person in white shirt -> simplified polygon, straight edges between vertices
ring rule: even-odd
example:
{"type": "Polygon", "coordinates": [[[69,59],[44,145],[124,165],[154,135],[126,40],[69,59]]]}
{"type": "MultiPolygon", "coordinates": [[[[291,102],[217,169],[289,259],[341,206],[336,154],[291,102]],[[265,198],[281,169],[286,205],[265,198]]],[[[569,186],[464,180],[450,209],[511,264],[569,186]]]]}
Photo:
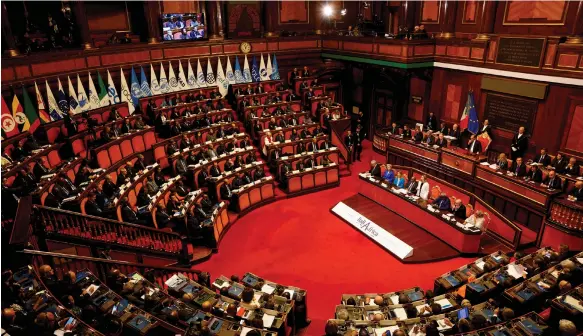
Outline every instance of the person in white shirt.
{"type": "Polygon", "coordinates": [[[486,229],[484,224],[485,220],[485,216],[482,210],[476,210],[474,214],[473,214],[465,220],[465,224],[471,224],[475,227],[483,231],[486,229]]]}
{"type": "Polygon", "coordinates": [[[426,175],[422,175],[419,181],[418,180],[417,192],[417,196],[425,200],[427,200],[429,196],[430,189],[429,184],[426,180],[426,175]]]}
{"type": "Polygon", "coordinates": [[[268,147],[273,141],[272,137],[271,132],[267,131],[268,132],[265,132],[264,144],[263,149],[263,153],[266,157],[267,155],[267,149],[268,147]]]}

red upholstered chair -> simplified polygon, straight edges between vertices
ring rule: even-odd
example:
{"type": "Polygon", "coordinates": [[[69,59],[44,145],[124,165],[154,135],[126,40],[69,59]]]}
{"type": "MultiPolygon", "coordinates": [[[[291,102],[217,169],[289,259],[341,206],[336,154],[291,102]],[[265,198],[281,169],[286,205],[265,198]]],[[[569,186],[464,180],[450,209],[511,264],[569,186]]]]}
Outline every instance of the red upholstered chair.
{"type": "Polygon", "coordinates": [[[317,172],[314,177],[314,181],[315,186],[321,186],[326,184],[327,182],[327,177],[326,172],[322,171],[321,172],[317,172]]]}
{"type": "MultiPolygon", "coordinates": [[[[144,142],[145,150],[149,150],[152,146],[154,144],[157,142],[156,136],[154,132],[152,131],[147,131],[143,136],[143,142],[144,142]]],[[[136,137],[141,138],[142,138],[142,137],[138,136],[136,137]]]]}
{"type": "Polygon", "coordinates": [[[57,139],[61,132],[60,125],[59,126],[51,127],[46,130],[47,138],[49,143],[55,143],[56,139],[57,139]]]}
{"type": "Polygon", "coordinates": [[[261,190],[258,188],[253,188],[249,193],[249,199],[250,205],[253,205],[258,203],[262,201],[261,190]]]}
{"type": "Polygon", "coordinates": [[[338,171],[337,169],[327,170],[327,182],[329,183],[333,183],[338,181],[339,180],[338,171]]]}
{"type": "Polygon", "coordinates": [[[273,197],[274,193],[273,186],[273,184],[266,184],[261,187],[262,199],[264,200],[273,197]]]}
{"type": "Polygon", "coordinates": [[[288,190],[289,192],[293,192],[298,191],[302,189],[302,186],[301,181],[299,177],[292,177],[288,182],[288,190]]]}
{"type": "Polygon", "coordinates": [[[222,210],[221,211],[219,215],[221,216],[219,216],[221,220],[223,227],[229,226],[228,225],[230,221],[227,210],[226,208],[222,210]]]}
{"type": "Polygon", "coordinates": [[[311,174],[307,174],[302,176],[302,189],[306,189],[313,188],[314,186],[314,176],[311,174]]]}
{"type": "Polygon", "coordinates": [[[117,144],[110,146],[107,150],[109,154],[110,159],[112,164],[115,163],[116,163],[122,159],[123,157],[120,146],[117,144]]]}
{"type": "Polygon", "coordinates": [[[80,206],[81,212],[84,216],[85,215],[87,214],[85,209],[86,201],[87,203],[87,198],[83,198],[80,203],[80,206]]]}
{"type": "Polygon", "coordinates": [[[50,166],[50,167],[54,167],[60,164],[61,163],[61,159],[59,155],[58,150],[53,150],[49,152],[47,156],[47,160],[50,166]]]}
{"type": "Polygon", "coordinates": [[[146,147],[144,141],[145,135],[144,137],[140,136],[133,136],[131,140],[132,149],[134,153],[142,152],[146,150],[146,147]]]}
{"type": "Polygon", "coordinates": [[[151,215],[152,217],[153,223],[156,229],[158,229],[158,226],[156,218],[157,207],[153,207],[151,211],[151,215]]]}
{"type": "Polygon", "coordinates": [[[239,202],[239,210],[242,211],[248,208],[251,204],[250,196],[249,193],[245,192],[240,195],[238,200],[239,202]]]}
{"type": "MultiPolygon", "coordinates": [[[[121,153],[124,158],[129,156],[134,153],[134,149],[132,147],[132,143],[130,139],[126,139],[121,142],[120,147],[121,153]]],[[[133,137],[136,138],[138,137],[133,137]]]]}
{"type": "Polygon", "coordinates": [[[127,195],[129,204],[132,208],[136,205],[137,201],[136,191],[134,190],[130,190],[127,195]]]}
{"type": "Polygon", "coordinates": [[[80,137],[73,140],[72,145],[73,152],[75,156],[80,155],[78,156],[85,157],[86,155],[85,141],[84,137],[80,137]]]}

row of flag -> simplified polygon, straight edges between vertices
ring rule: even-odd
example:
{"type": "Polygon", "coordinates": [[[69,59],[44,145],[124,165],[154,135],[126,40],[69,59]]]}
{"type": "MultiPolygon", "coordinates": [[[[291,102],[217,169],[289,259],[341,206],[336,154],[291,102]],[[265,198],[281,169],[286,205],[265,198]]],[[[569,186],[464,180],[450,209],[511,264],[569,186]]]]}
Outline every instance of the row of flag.
{"type": "Polygon", "coordinates": [[[140,75],[139,79],[133,66],[131,70],[129,86],[122,68],[120,71],[120,94],[117,90],[109,70],[107,70],[107,86],[97,70],[97,88],[90,73],[88,75],[88,91],[86,91],[80,78],[77,73],[77,91],[68,75],[68,94],[66,94],[61,81],[57,78],[58,84],[57,99],[53,94],[47,80],[45,81],[47,109],[37,83],[35,81],[36,107],[24,86],[22,96],[24,105],[21,104],[18,96],[14,93],[10,108],[2,96],[1,116],[2,140],[26,131],[32,133],[42,124],[62,119],[65,114],[71,112],[75,114],[126,101],[131,115],[138,105],[139,98],[166,93],[199,88],[216,87],[223,96],[227,95],[229,85],[280,79],[276,56],[267,55],[267,63],[262,53],[259,60],[253,55],[250,65],[246,54],[242,69],[237,55],[234,61],[234,72],[229,56],[224,69],[220,57],[217,57],[217,65],[215,73],[208,58],[206,74],[198,58],[195,73],[189,59],[187,63],[187,72],[185,72],[180,59],[178,62],[178,76],[176,76],[172,62],[168,62],[168,77],[162,63],[160,64],[159,81],[151,63],[150,65],[150,79],[147,78],[143,67],[140,65],[140,75]]]}

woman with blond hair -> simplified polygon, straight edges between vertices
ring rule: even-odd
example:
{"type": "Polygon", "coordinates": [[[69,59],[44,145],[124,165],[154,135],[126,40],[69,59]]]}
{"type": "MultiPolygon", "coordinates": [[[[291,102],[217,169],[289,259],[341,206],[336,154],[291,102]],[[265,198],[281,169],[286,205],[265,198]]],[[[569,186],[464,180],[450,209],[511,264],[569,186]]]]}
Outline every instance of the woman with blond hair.
{"type": "Polygon", "coordinates": [[[474,214],[473,214],[465,220],[466,225],[467,224],[471,224],[475,227],[483,231],[485,230],[484,224],[485,220],[485,216],[483,211],[479,210],[476,210],[474,214]]]}
{"type": "Polygon", "coordinates": [[[496,163],[498,167],[499,170],[507,170],[509,167],[508,161],[505,153],[500,153],[498,157],[498,159],[496,163]]]}

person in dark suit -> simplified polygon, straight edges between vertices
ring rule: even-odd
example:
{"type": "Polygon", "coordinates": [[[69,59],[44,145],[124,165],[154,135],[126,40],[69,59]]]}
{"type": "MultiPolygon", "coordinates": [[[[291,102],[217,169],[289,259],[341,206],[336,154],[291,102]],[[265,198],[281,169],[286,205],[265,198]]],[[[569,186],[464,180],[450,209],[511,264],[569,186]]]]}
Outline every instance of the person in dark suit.
{"type": "Polygon", "coordinates": [[[295,170],[302,171],[306,170],[305,169],[305,164],[303,160],[299,160],[296,164],[295,170]]]}
{"type": "Polygon", "coordinates": [[[508,170],[509,166],[507,158],[505,153],[500,153],[496,162],[496,166],[497,165],[499,170],[505,171],[508,170]]]}
{"type": "Polygon", "coordinates": [[[533,181],[538,183],[542,182],[542,172],[538,167],[536,164],[532,164],[526,176],[526,179],[530,181],[533,181]]]}
{"type": "Polygon", "coordinates": [[[454,205],[452,206],[451,211],[454,215],[455,216],[457,217],[465,220],[467,216],[466,215],[466,208],[463,204],[462,200],[460,199],[455,199],[454,205]]]}
{"type": "Polygon", "coordinates": [[[310,71],[309,71],[307,66],[304,66],[303,69],[302,73],[302,77],[309,77],[310,75],[310,71]]]}
{"type": "Polygon", "coordinates": [[[14,161],[21,161],[30,154],[24,150],[24,149],[21,143],[20,142],[16,142],[16,143],[10,154],[10,158],[14,161]]]}
{"type": "Polygon", "coordinates": [[[33,175],[36,177],[37,181],[43,176],[53,173],[53,171],[47,168],[46,169],[45,162],[48,160],[44,157],[39,158],[34,165],[33,170],[33,175]]]}
{"type": "Polygon", "coordinates": [[[421,142],[423,139],[423,133],[420,127],[416,127],[415,134],[414,138],[413,138],[415,142],[421,142]]]}
{"type": "Polygon", "coordinates": [[[122,216],[122,220],[125,222],[141,225],[146,225],[146,221],[141,219],[138,219],[138,217],[136,213],[130,206],[127,197],[124,197],[121,201],[122,205],[121,210],[122,216]]]}
{"type": "Polygon", "coordinates": [[[103,217],[103,212],[101,208],[99,206],[96,201],[96,194],[92,193],[90,193],[88,197],[88,199],[85,204],[85,211],[88,215],[100,217],[103,217]]]}
{"type": "Polygon", "coordinates": [[[301,76],[301,75],[297,68],[294,68],[291,74],[290,75],[290,80],[294,80],[296,78],[301,76]]]}
{"type": "Polygon", "coordinates": [[[291,163],[287,162],[285,162],[281,165],[280,169],[279,180],[281,184],[283,189],[286,189],[288,185],[288,179],[287,174],[291,172],[293,169],[291,163]]]}
{"type": "Polygon", "coordinates": [[[461,143],[461,133],[459,129],[459,125],[458,124],[454,124],[451,129],[449,135],[450,136],[454,137],[455,139],[452,140],[451,143],[454,146],[459,146],[461,143]]]}
{"type": "Polygon", "coordinates": [[[447,140],[444,138],[444,134],[442,133],[440,133],[437,140],[435,144],[441,148],[447,147],[447,140]]]}
{"type": "Polygon", "coordinates": [[[427,118],[426,125],[425,125],[428,130],[435,131],[437,128],[437,120],[433,112],[430,112],[428,117],[427,118]]]}
{"type": "Polygon", "coordinates": [[[449,135],[449,130],[446,125],[445,123],[441,123],[439,131],[441,135],[442,133],[444,136],[449,135]]]}
{"type": "Polygon", "coordinates": [[[218,177],[221,175],[221,171],[219,166],[218,165],[216,161],[215,161],[209,170],[210,175],[213,177],[218,177]]]}
{"type": "Polygon", "coordinates": [[[371,168],[369,171],[369,173],[373,176],[380,178],[381,176],[381,168],[379,164],[374,160],[372,160],[370,164],[371,168]]]}
{"type": "Polygon", "coordinates": [[[351,130],[347,131],[347,134],[344,139],[344,143],[347,147],[350,150],[354,150],[354,141],[351,130]]]}
{"type": "Polygon", "coordinates": [[[317,164],[315,158],[313,156],[309,156],[304,162],[304,167],[307,168],[314,168],[317,164]]]}
{"type": "Polygon", "coordinates": [[[103,191],[105,195],[109,198],[112,198],[118,191],[118,189],[116,185],[113,181],[111,175],[107,175],[103,184],[103,191]]]}
{"type": "Polygon", "coordinates": [[[233,196],[232,189],[228,182],[226,182],[222,184],[220,188],[220,195],[223,200],[225,200],[230,201],[233,196]]]}
{"type": "Polygon", "coordinates": [[[285,100],[285,101],[290,102],[294,101],[299,100],[299,97],[292,92],[288,94],[285,100]]]}
{"type": "Polygon", "coordinates": [[[169,228],[174,231],[176,230],[176,225],[172,220],[170,216],[167,211],[166,207],[162,203],[158,203],[156,207],[157,207],[156,216],[155,214],[156,220],[156,222],[159,229],[165,228],[169,228]]]}
{"type": "Polygon", "coordinates": [[[522,177],[526,175],[527,171],[526,166],[523,162],[523,159],[520,157],[513,161],[511,168],[510,167],[510,172],[511,172],[518,177],[522,177]]]}
{"type": "Polygon", "coordinates": [[[232,160],[233,159],[228,159],[226,163],[225,161],[224,167],[224,171],[226,172],[229,172],[233,170],[234,168],[234,164],[232,160]]]}
{"type": "Polygon", "coordinates": [[[167,155],[171,155],[179,151],[179,150],[174,140],[170,140],[169,144],[166,147],[166,151],[167,155]]]}
{"type": "Polygon", "coordinates": [[[443,210],[447,210],[451,208],[451,203],[449,197],[448,198],[445,192],[443,192],[433,201],[433,205],[437,205],[438,209],[443,210]]]}
{"type": "Polygon", "coordinates": [[[532,161],[535,163],[543,164],[541,165],[544,167],[548,166],[551,162],[551,158],[547,153],[547,152],[546,148],[542,148],[539,155],[535,157],[536,158],[532,161]]]}
{"type": "Polygon", "coordinates": [[[433,135],[431,130],[430,129],[427,133],[426,138],[423,143],[429,146],[430,146],[434,145],[435,141],[435,137],[433,135]]]}
{"type": "Polygon", "coordinates": [[[250,137],[246,135],[243,140],[242,139],[239,143],[239,148],[245,149],[247,146],[251,146],[251,142],[249,138],[250,137]]]}
{"type": "Polygon", "coordinates": [[[554,170],[550,170],[547,177],[545,179],[541,185],[545,186],[549,189],[561,189],[562,185],[562,179],[556,176],[556,172],[554,170]]]}
{"type": "Polygon", "coordinates": [[[300,141],[296,147],[296,152],[297,154],[301,154],[307,152],[307,149],[304,142],[302,140],[301,143],[300,141]]]}
{"type": "Polygon", "coordinates": [[[511,145],[511,157],[512,159],[521,158],[523,157],[527,149],[528,145],[528,139],[525,133],[525,129],[524,127],[520,127],[517,134],[513,137],[511,145]]]}
{"type": "Polygon", "coordinates": [[[573,176],[579,176],[580,172],[580,167],[577,163],[576,158],[570,158],[569,162],[565,167],[563,170],[563,173],[566,174],[573,176]]]}
{"type": "Polygon", "coordinates": [[[282,131],[279,131],[275,136],[275,141],[278,142],[282,143],[286,140],[285,139],[284,135],[282,131]]]}
{"type": "Polygon", "coordinates": [[[146,168],[146,164],[144,158],[145,157],[141,154],[137,154],[137,159],[134,165],[134,166],[137,171],[141,171],[145,169],[146,168]]]}
{"type": "Polygon", "coordinates": [[[581,202],[579,201],[583,201],[583,181],[578,181],[575,183],[575,187],[571,191],[569,194],[569,199],[571,199],[581,202]]]}
{"type": "Polygon", "coordinates": [[[262,167],[256,167],[254,171],[253,176],[255,181],[262,179],[264,176],[265,178],[265,173],[262,167]]]}
{"type": "Polygon", "coordinates": [[[205,170],[207,169],[203,169],[199,172],[198,176],[197,181],[198,188],[202,188],[207,186],[207,184],[208,172],[205,170]]]}
{"type": "Polygon", "coordinates": [[[401,135],[406,139],[411,139],[411,130],[409,129],[409,125],[404,125],[403,128],[403,133],[401,135]]]}
{"type": "Polygon", "coordinates": [[[405,189],[409,192],[407,193],[416,194],[417,192],[417,186],[418,184],[414,176],[411,177],[411,178],[405,186],[405,189]]]}
{"type": "Polygon", "coordinates": [[[80,186],[81,184],[90,182],[90,178],[91,174],[89,167],[85,166],[83,168],[78,170],[77,174],[75,176],[75,185],[80,186]]]}
{"type": "Polygon", "coordinates": [[[468,151],[471,153],[478,154],[482,152],[482,145],[480,141],[478,141],[475,134],[472,134],[468,143],[468,151]]]}
{"type": "Polygon", "coordinates": [[[74,115],[72,111],[69,111],[64,117],[64,119],[63,119],[65,127],[67,131],[67,137],[71,137],[77,134],[78,132],[78,125],[75,119],[74,120],[74,115]]]}
{"type": "Polygon", "coordinates": [[[312,142],[308,143],[307,147],[307,151],[312,152],[314,152],[318,150],[317,139],[313,137],[312,142]]]}
{"type": "Polygon", "coordinates": [[[557,154],[550,164],[550,167],[554,168],[555,172],[560,173],[562,173],[567,164],[567,160],[561,153],[557,153],[557,154]]]}
{"type": "Polygon", "coordinates": [[[270,162],[275,166],[277,160],[282,157],[281,148],[277,148],[277,149],[271,151],[270,156],[270,162]]]}
{"type": "Polygon", "coordinates": [[[185,154],[182,154],[177,158],[175,166],[177,176],[178,175],[182,175],[186,174],[188,168],[187,167],[185,156],[185,154]]]}
{"type": "Polygon", "coordinates": [[[489,120],[485,119],[483,124],[482,127],[478,133],[478,135],[480,135],[484,133],[486,133],[491,137],[492,137],[492,133],[491,135],[492,129],[490,124],[489,126],[489,120]]]}
{"type": "Polygon", "coordinates": [[[306,138],[311,137],[311,134],[305,126],[304,128],[300,133],[300,138],[303,139],[308,139],[306,138]]]}
{"type": "Polygon", "coordinates": [[[391,127],[388,132],[392,134],[393,135],[398,135],[399,133],[399,128],[396,123],[393,122],[391,127]]]}

